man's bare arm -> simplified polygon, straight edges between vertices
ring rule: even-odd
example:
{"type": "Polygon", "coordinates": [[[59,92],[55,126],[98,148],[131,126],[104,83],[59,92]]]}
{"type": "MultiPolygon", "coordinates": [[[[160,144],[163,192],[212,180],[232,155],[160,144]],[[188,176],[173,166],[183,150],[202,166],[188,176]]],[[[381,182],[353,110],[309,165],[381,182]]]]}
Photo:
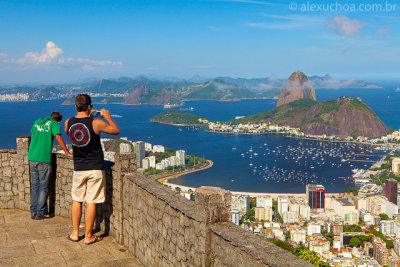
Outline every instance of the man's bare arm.
{"type": "Polygon", "coordinates": [[[68,128],[68,123],[69,119],[68,118],[65,122],[65,126],[64,124],[65,129],[64,129],[66,134],[68,135],[68,131],[67,126],[68,128]]]}
{"type": "Polygon", "coordinates": [[[64,151],[66,154],[67,155],[72,157],[73,156],[69,151],[66,146],[62,137],[60,136],[62,135],[56,135],[55,137],[58,143],[64,151]]]}
{"type": "Polygon", "coordinates": [[[100,134],[100,132],[103,132],[107,134],[114,135],[119,135],[120,133],[119,127],[117,125],[113,120],[110,115],[110,113],[108,110],[102,109],[101,112],[102,112],[102,116],[107,122],[107,123],[101,120],[95,120],[94,129],[94,131],[98,134],[100,134]]]}

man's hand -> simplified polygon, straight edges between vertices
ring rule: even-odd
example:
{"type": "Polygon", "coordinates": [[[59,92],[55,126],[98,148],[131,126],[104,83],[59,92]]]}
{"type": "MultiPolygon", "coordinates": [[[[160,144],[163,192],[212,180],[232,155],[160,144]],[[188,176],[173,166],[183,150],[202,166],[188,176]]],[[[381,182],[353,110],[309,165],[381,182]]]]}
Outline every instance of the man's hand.
{"type": "Polygon", "coordinates": [[[110,119],[111,118],[110,113],[109,111],[103,108],[102,110],[101,108],[102,117],[105,119],[110,119]]]}
{"type": "Polygon", "coordinates": [[[73,154],[69,152],[65,154],[68,155],[66,156],[73,157],[73,154]]]}

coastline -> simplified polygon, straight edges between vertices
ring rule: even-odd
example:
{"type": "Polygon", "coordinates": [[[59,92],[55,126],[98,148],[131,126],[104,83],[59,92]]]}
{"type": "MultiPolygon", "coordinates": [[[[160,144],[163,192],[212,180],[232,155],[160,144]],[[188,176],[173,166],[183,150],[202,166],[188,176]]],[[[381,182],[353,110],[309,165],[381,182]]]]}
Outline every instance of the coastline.
{"type": "Polygon", "coordinates": [[[219,131],[205,130],[206,132],[213,133],[221,134],[242,135],[258,135],[275,134],[279,134],[287,138],[292,138],[306,140],[322,141],[326,142],[339,143],[351,143],[367,145],[375,146],[379,146],[396,145],[396,143],[384,143],[376,144],[363,142],[357,141],[336,140],[331,140],[314,138],[310,138],[298,136],[294,136],[286,135],[286,132],[274,132],[254,133],[245,133],[225,132],[219,131]]]}
{"type": "Polygon", "coordinates": [[[195,172],[204,170],[212,167],[214,163],[210,160],[206,160],[206,165],[199,168],[194,169],[190,170],[182,171],[184,172],[175,173],[160,177],[152,178],[154,180],[164,184],[167,183],[169,179],[172,179],[180,177],[180,176],[195,172]]]}
{"type": "MultiPolygon", "coordinates": [[[[306,193],[282,193],[260,192],[256,192],[234,191],[229,191],[234,195],[249,195],[250,197],[254,197],[267,195],[272,197],[275,201],[278,197],[289,197],[306,198],[306,193]]],[[[170,183],[166,181],[162,184],[169,186],[174,190],[177,186],[178,187],[185,191],[192,190],[194,193],[198,187],[192,187],[180,185],[178,184],[170,183]]],[[[349,192],[339,192],[335,193],[325,193],[326,197],[333,197],[340,198],[345,197],[353,193],[349,192]]]]}
{"type": "Polygon", "coordinates": [[[198,126],[203,127],[206,125],[202,124],[177,124],[165,122],[156,121],[150,120],[150,122],[154,123],[167,124],[165,125],[180,126],[180,127],[183,126],[187,127],[190,126],[198,126]]]}

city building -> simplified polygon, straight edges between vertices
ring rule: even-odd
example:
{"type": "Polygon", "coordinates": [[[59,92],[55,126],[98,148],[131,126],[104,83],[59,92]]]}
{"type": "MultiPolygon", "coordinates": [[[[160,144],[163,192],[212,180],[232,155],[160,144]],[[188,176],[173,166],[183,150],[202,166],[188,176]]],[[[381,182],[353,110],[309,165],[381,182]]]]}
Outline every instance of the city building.
{"type": "Polygon", "coordinates": [[[310,207],[309,207],[307,202],[304,198],[300,198],[290,197],[289,200],[288,204],[289,206],[289,211],[296,212],[298,213],[300,218],[304,220],[309,220],[310,218],[310,207]]]}
{"type": "Polygon", "coordinates": [[[373,247],[374,257],[380,265],[388,265],[388,261],[389,253],[387,248],[386,247],[386,242],[384,242],[381,238],[377,237],[373,237],[372,242],[373,247]]]}
{"type": "Polygon", "coordinates": [[[272,213],[273,215],[272,207],[255,207],[255,218],[260,221],[260,220],[267,221],[271,222],[272,220],[272,213]]]}
{"type": "Polygon", "coordinates": [[[341,234],[342,232],[343,234],[344,229],[344,225],[342,224],[338,224],[334,223],[333,225],[332,223],[332,231],[335,237],[336,236],[340,236],[341,234]]]}
{"type": "Polygon", "coordinates": [[[134,152],[136,156],[137,166],[137,168],[142,168],[142,161],[145,156],[145,145],[143,141],[138,141],[133,143],[134,147],[134,152]]]}
{"type": "Polygon", "coordinates": [[[142,162],[142,167],[144,170],[149,169],[150,166],[149,161],[149,157],[148,159],[147,157],[143,159],[142,162]]]}
{"type": "Polygon", "coordinates": [[[287,211],[282,214],[282,216],[283,222],[287,224],[298,223],[299,219],[298,213],[296,212],[287,211]]]}
{"type": "Polygon", "coordinates": [[[152,168],[156,168],[156,158],[155,156],[151,156],[147,158],[149,158],[149,167],[152,168]]]}
{"type": "Polygon", "coordinates": [[[121,143],[120,146],[120,153],[131,153],[131,145],[128,143],[121,143]]]}
{"type": "Polygon", "coordinates": [[[290,232],[290,241],[296,243],[296,244],[300,244],[300,243],[304,245],[306,242],[306,231],[304,228],[297,226],[288,226],[287,228],[290,232]]]}
{"type": "Polygon", "coordinates": [[[165,169],[169,167],[170,165],[170,164],[169,160],[165,159],[161,160],[162,169],[164,170],[165,169]]]}
{"type": "Polygon", "coordinates": [[[288,211],[289,210],[288,207],[288,199],[285,197],[278,197],[278,210],[279,214],[283,217],[283,213],[288,211]]]}
{"type": "Polygon", "coordinates": [[[388,200],[389,201],[397,205],[398,186],[398,184],[397,180],[391,179],[387,179],[385,182],[385,195],[388,200]]]}
{"type": "Polygon", "coordinates": [[[161,145],[154,145],[152,151],[154,153],[164,153],[165,151],[165,147],[161,145]]]}
{"type": "Polygon", "coordinates": [[[273,201],[271,197],[266,195],[264,196],[257,196],[256,199],[256,206],[259,207],[271,207],[272,209],[273,205],[273,201]]]}
{"type": "Polygon", "coordinates": [[[392,161],[392,172],[397,175],[400,175],[400,158],[393,158],[392,161]]]}
{"type": "Polygon", "coordinates": [[[239,225],[240,221],[240,212],[237,210],[232,210],[231,213],[231,221],[237,225],[239,225]]]}
{"type": "Polygon", "coordinates": [[[355,205],[345,198],[333,198],[332,197],[331,202],[332,207],[336,212],[343,220],[344,224],[357,224],[359,220],[358,221],[359,216],[359,212],[356,208],[355,205]]]}
{"type": "Polygon", "coordinates": [[[151,152],[152,150],[152,144],[147,142],[145,142],[145,151],[147,152],[151,152]]]}
{"type": "Polygon", "coordinates": [[[318,185],[308,184],[306,187],[306,197],[312,213],[317,213],[324,212],[325,210],[325,190],[323,185],[318,185]]]}
{"type": "Polygon", "coordinates": [[[185,166],[185,154],[186,154],[185,150],[177,150],[176,152],[176,156],[178,163],[178,165],[185,166]]]}
{"type": "Polygon", "coordinates": [[[163,167],[161,163],[156,163],[155,168],[158,170],[163,170],[163,167]]]}
{"type": "Polygon", "coordinates": [[[326,240],[327,239],[320,234],[313,234],[313,235],[308,237],[307,240],[309,249],[317,253],[321,256],[322,256],[330,251],[330,242],[326,240]]]}
{"type": "Polygon", "coordinates": [[[231,204],[231,209],[234,210],[238,210],[241,214],[242,215],[246,214],[250,209],[250,199],[249,195],[232,195],[231,204]]]}
{"type": "Polygon", "coordinates": [[[320,225],[316,223],[309,223],[307,226],[307,234],[308,236],[312,236],[314,234],[321,234],[321,225],[320,225]]]}
{"type": "Polygon", "coordinates": [[[385,235],[389,236],[393,236],[395,232],[395,222],[393,221],[388,220],[384,220],[379,223],[379,228],[380,232],[381,232],[385,235]]]}

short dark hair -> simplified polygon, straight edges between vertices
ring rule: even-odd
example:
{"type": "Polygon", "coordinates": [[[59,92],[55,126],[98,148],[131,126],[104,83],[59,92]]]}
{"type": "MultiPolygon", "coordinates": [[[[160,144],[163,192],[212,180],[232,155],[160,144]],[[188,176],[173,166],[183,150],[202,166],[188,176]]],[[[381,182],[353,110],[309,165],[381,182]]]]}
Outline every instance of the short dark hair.
{"type": "Polygon", "coordinates": [[[56,121],[59,122],[61,122],[62,118],[62,114],[60,113],[61,112],[55,111],[51,113],[51,118],[56,121]]]}
{"type": "Polygon", "coordinates": [[[75,102],[76,108],[78,112],[87,111],[88,109],[91,105],[91,98],[89,95],[85,94],[80,94],[76,96],[75,102]]]}

